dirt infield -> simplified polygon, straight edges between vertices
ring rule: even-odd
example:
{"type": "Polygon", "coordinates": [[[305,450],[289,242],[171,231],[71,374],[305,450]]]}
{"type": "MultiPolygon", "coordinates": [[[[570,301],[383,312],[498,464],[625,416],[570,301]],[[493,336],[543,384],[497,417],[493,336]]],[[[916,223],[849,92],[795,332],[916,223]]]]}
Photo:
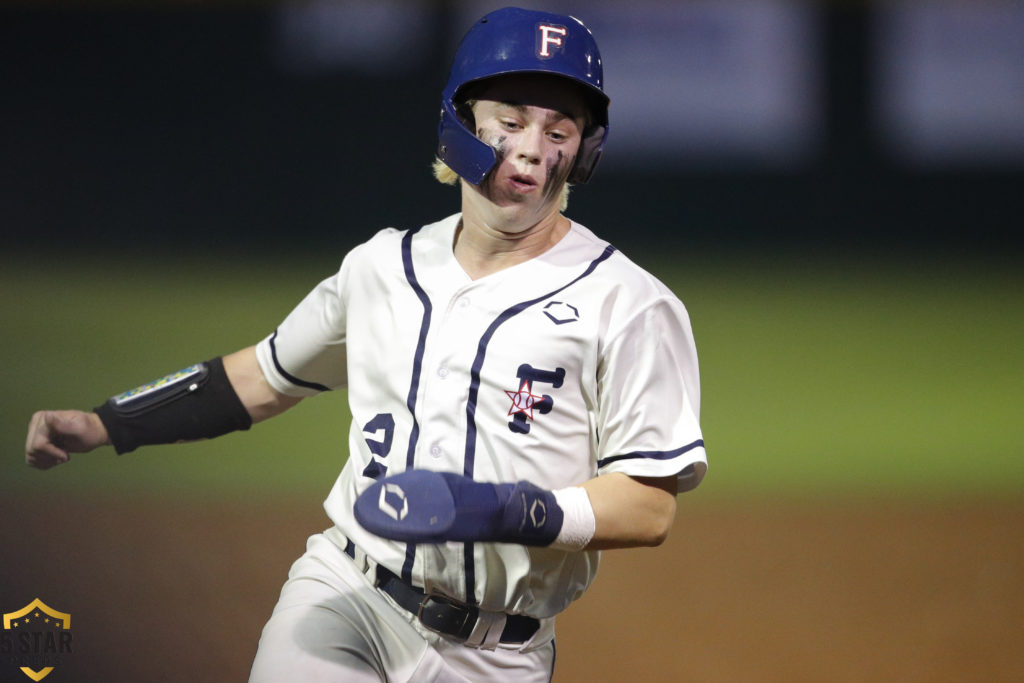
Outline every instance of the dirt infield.
{"type": "MultiPolygon", "coordinates": [[[[996,681],[1024,680],[1024,503],[788,505],[751,503],[683,506],[671,539],[663,548],[607,553],[595,587],[559,620],[556,681],[862,681],[889,680],[996,681]]],[[[327,524],[318,503],[262,505],[66,501],[6,497],[0,502],[1,612],[12,612],[36,598],[72,615],[73,653],[45,681],[245,681],[261,628],[274,603],[290,563],[301,553],[306,537],[327,524]]],[[[0,680],[30,680],[0,656],[0,680]]]]}

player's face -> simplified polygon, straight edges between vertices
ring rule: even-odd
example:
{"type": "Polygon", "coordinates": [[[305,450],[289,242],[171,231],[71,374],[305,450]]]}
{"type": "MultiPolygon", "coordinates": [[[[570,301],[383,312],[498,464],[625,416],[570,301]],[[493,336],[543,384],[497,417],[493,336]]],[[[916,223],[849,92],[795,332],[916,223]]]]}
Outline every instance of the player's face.
{"type": "Polygon", "coordinates": [[[498,162],[478,188],[469,186],[471,195],[476,193],[476,203],[503,223],[503,229],[512,232],[521,231],[558,212],[562,188],[574,164],[580,145],[583,127],[583,101],[571,88],[552,88],[550,80],[521,76],[501,79],[487,87],[480,95],[473,108],[477,136],[497,150],[498,162]]]}

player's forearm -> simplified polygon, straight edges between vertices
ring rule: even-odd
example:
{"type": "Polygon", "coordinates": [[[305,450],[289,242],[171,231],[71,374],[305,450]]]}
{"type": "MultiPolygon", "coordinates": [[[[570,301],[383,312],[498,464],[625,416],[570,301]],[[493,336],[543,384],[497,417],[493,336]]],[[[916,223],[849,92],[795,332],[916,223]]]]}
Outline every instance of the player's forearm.
{"type": "Polygon", "coordinates": [[[666,540],[675,518],[676,510],[676,477],[656,478],[633,478],[620,473],[613,473],[595,478],[581,485],[586,490],[593,508],[596,524],[594,536],[586,548],[590,550],[596,550],[660,545],[666,540]]]}
{"type": "Polygon", "coordinates": [[[297,403],[300,399],[281,395],[268,384],[257,361],[254,347],[250,347],[225,357],[218,357],[192,366],[114,397],[94,410],[106,429],[110,441],[120,455],[145,445],[177,443],[212,438],[238,430],[248,430],[253,423],[276,415],[297,403]]]}
{"type": "Polygon", "coordinates": [[[281,394],[270,386],[258,363],[255,346],[251,346],[223,357],[225,371],[232,386],[254,423],[276,416],[298,403],[302,397],[294,397],[281,394]]]}
{"type": "Polygon", "coordinates": [[[499,483],[478,482],[460,474],[419,469],[411,469],[376,481],[360,494],[354,506],[355,519],[368,531],[385,538],[414,543],[439,543],[456,541],[514,543],[531,546],[544,546],[568,551],[608,549],[658,545],[666,539],[674,519],[676,480],[674,476],[656,479],[634,479],[622,474],[606,475],[585,483],[582,487],[568,487],[556,490],[543,489],[526,481],[499,483]]]}

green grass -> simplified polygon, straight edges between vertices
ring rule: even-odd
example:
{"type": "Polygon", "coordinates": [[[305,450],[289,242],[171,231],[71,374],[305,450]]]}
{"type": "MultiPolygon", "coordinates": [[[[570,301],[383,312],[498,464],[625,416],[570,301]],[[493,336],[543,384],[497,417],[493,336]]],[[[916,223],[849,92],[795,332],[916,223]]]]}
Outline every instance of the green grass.
{"type": "Polygon", "coordinates": [[[701,360],[703,393],[702,421],[711,465],[706,487],[729,492],[834,496],[1003,494],[1018,495],[1024,490],[1024,318],[1024,276],[1009,267],[952,260],[868,259],[790,259],[702,264],[689,273],[682,263],[651,266],[688,303],[701,360]]]}
{"type": "MultiPolygon", "coordinates": [[[[1020,495],[1024,479],[1024,315],[1024,277],[1008,266],[937,259],[915,263],[901,260],[681,257],[643,262],[671,286],[689,307],[701,360],[703,423],[711,468],[701,496],[879,496],[1020,495]]],[[[42,408],[91,408],[111,395],[194,362],[254,343],[271,330],[318,280],[334,272],[342,254],[316,254],[303,259],[238,258],[231,261],[194,257],[136,259],[70,252],[57,258],[39,253],[7,255],[0,277],[4,367],[0,403],[0,491],[79,493],[85,495],[136,495],[272,497],[302,495],[325,496],[346,457],[348,412],[343,392],[320,396],[251,431],[197,444],[151,447],[120,458],[109,449],[75,456],[72,463],[44,473],[23,466],[25,428],[32,411],[42,408]]]]}

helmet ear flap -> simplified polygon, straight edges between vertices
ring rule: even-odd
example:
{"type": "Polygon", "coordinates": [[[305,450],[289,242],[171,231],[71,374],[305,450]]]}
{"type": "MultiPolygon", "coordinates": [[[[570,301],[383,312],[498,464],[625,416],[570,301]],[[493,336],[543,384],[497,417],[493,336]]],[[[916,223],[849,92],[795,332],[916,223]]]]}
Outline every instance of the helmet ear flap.
{"type": "Polygon", "coordinates": [[[456,102],[454,108],[458,119],[466,128],[472,131],[475,129],[475,116],[473,112],[473,106],[477,100],[470,99],[468,100],[461,100],[456,102]]]}
{"type": "Polygon", "coordinates": [[[567,180],[570,184],[585,184],[591,177],[601,155],[608,128],[602,125],[593,125],[586,130],[581,140],[576,162],[567,180]]]}
{"type": "Polygon", "coordinates": [[[497,162],[496,152],[488,145],[476,137],[474,133],[464,125],[454,105],[446,101],[442,106],[438,132],[439,140],[437,152],[438,158],[465,180],[474,185],[479,185],[490,170],[497,162]]]}

